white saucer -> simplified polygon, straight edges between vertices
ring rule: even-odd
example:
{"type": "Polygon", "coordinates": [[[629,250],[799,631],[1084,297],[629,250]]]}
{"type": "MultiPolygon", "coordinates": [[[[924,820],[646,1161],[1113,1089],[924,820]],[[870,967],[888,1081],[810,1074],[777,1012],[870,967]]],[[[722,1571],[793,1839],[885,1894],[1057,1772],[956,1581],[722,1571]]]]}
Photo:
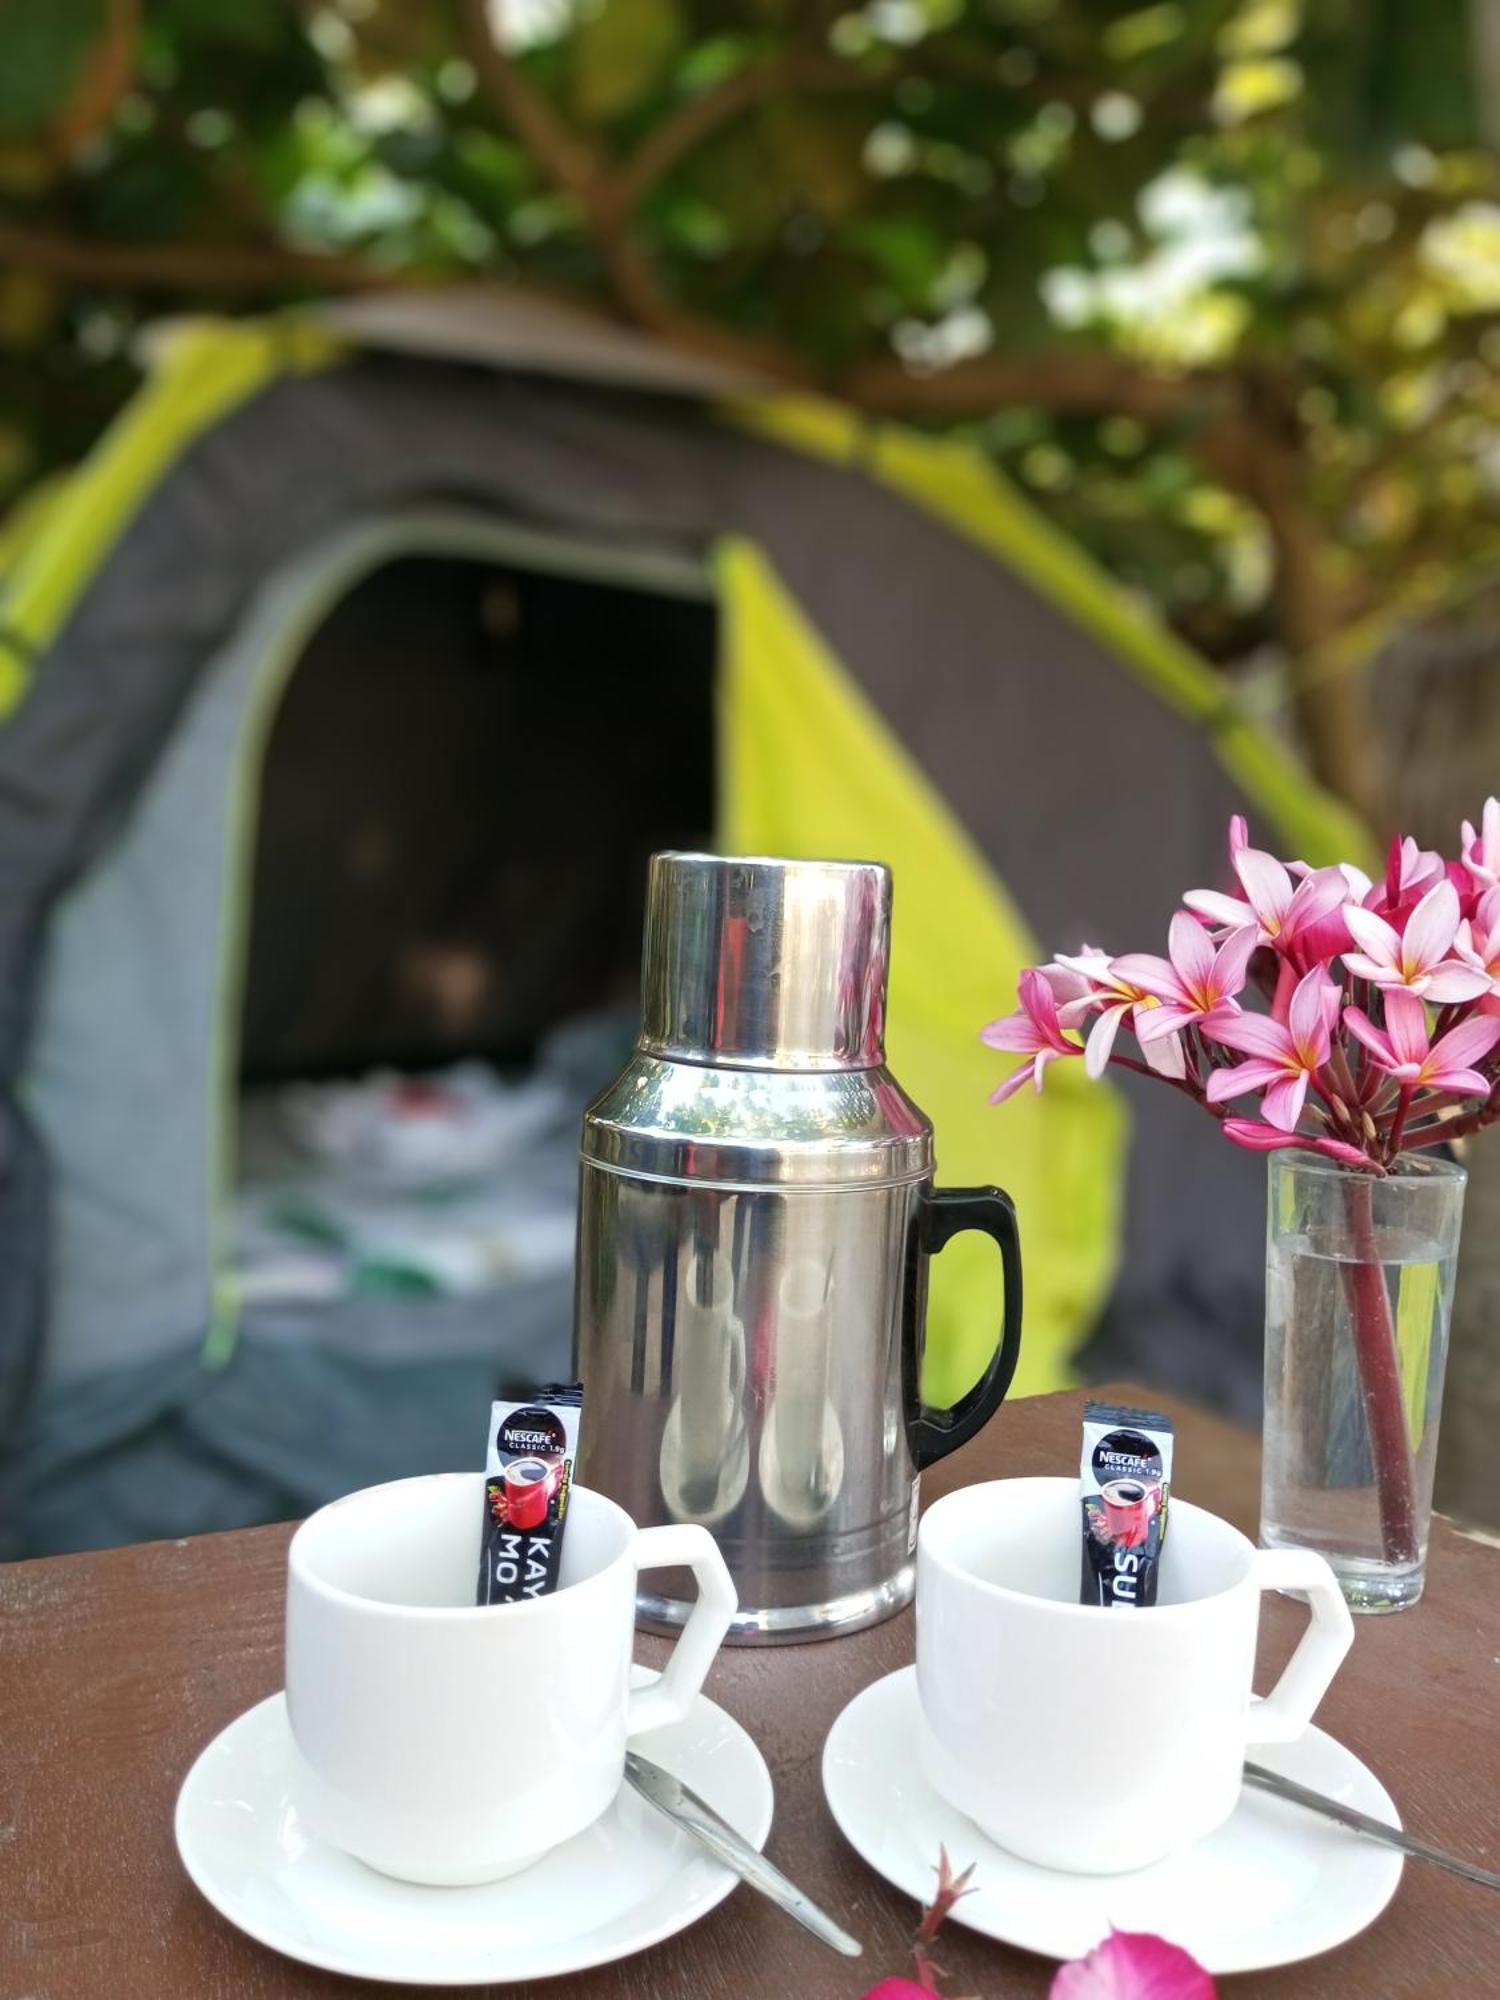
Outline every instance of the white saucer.
{"type": "MultiPolygon", "coordinates": [[[[289,1731],[284,1696],[278,1693],[241,1716],[204,1749],[181,1788],[174,1822],[178,1849],[187,1873],[211,1905],[246,1934],[302,1963],[353,1976],[416,1985],[475,1985],[546,1978],[625,1958],[681,1931],[724,1900],[738,1880],[626,1787],[599,1821],[519,1875],[477,1888],[433,1888],[394,1882],[307,1835],[288,1796],[289,1731]]],[[[773,1795],[769,1771],[751,1738],[721,1708],[700,1696],[685,1720],[640,1740],[643,1751],[689,1784],[758,1848],[772,1825],[773,1795]]]]}
{"type": "MultiPolygon", "coordinates": [[[[863,1858],[893,1885],[924,1902],[931,1897],[940,1846],[945,1846],[955,1871],[975,1863],[974,1891],[955,1906],[951,1919],[990,1937],[1058,1960],[1084,1956],[1114,1928],[1158,1934],[1188,1950],[1214,1975],[1260,1969],[1305,1959],[1346,1941],[1368,1926],[1388,1904],[1402,1876],[1402,1856],[1296,1807],[1247,1789],[1229,1823],[1193,1847],[1134,1874],[1107,1877],[1070,1875],[1042,1868],[1005,1853],[929,1787],[918,1760],[915,1667],[892,1673],[857,1696],[840,1714],[826,1742],[822,1769],[825,1794],[839,1828],[863,1858]]],[[[1354,1755],[1316,1727],[1291,1746],[1257,1746],[1257,1761],[1399,1828],[1400,1818],[1383,1787],[1354,1755]]]]}

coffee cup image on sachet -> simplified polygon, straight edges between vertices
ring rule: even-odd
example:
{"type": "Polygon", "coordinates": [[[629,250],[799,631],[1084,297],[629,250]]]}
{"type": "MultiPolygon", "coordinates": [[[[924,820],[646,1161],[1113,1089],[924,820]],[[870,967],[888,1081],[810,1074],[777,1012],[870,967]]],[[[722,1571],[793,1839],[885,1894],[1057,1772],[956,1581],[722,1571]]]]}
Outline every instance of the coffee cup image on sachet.
{"type": "Polygon", "coordinates": [[[514,1461],[505,1467],[501,1479],[503,1516],[514,1528],[535,1529],[546,1520],[551,1496],[561,1470],[561,1460],[548,1463],[538,1458],[514,1461]]]}
{"type": "Polygon", "coordinates": [[[1229,1818],[1239,1798],[1246,1752],[1252,1745],[1293,1741],[1304,1732],[1353,1640],[1352,1620],[1330,1566],[1312,1551],[1260,1550],[1229,1523],[1173,1495],[1154,1604],[1122,1609],[1078,1601],[1079,1485],[1069,1478],[1024,1478],[971,1486],[937,1500],[923,1517],[918,1536],[916,1598],[920,1755],[932,1787],[996,1844],[1027,1860],[1065,1872],[1106,1875],[1143,1868],[1208,1834],[1229,1818]],[[1312,1620],[1274,1690],[1262,1701],[1251,1695],[1261,1596],[1267,1589],[1306,1592],[1312,1620]]]}
{"type": "Polygon", "coordinates": [[[1146,1542],[1152,1517],[1156,1510],[1159,1489],[1148,1487],[1136,1480],[1120,1479],[1108,1483],[1101,1490],[1100,1496],[1110,1537],[1125,1547],[1134,1547],[1146,1542]]]}
{"type": "Polygon", "coordinates": [[[318,1511],[296,1531],[289,1551],[285,1684],[293,1745],[293,1801],[311,1835],[400,1880],[433,1885],[476,1884],[515,1873],[592,1823],[608,1808],[622,1781],[627,1743],[637,1734],[686,1717],[737,1608],[734,1586],[713,1538],[696,1524],[639,1529],[618,1504],[582,1486],[571,1487],[557,1583],[547,1593],[500,1604],[474,1603],[474,1582],[484,1524],[485,1473],[428,1475],[357,1492],[318,1511]],[[660,1678],[649,1687],[630,1687],[638,1576],[644,1569],[691,1568],[699,1596],[660,1678]]]}

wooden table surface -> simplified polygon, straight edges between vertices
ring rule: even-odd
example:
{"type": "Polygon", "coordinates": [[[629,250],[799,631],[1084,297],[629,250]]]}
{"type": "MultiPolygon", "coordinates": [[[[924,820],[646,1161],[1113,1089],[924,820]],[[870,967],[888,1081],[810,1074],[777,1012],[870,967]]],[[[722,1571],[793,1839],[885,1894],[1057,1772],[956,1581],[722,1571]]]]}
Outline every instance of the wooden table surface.
{"type": "MultiPolygon", "coordinates": [[[[284,1556],[290,1528],[277,1527],[0,1568],[0,2000],[343,2000],[395,1990],[307,1970],[245,1939],[202,1902],[180,1869],[171,1835],[174,1795],[194,1758],[222,1727],[281,1684],[284,1556]]],[[[707,1688],[759,1742],[776,1780],[776,1816],[767,1852],[867,1943],[862,1962],[839,1962],[745,1888],[680,1937],[609,1969],[524,1990],[585,2000],[703,2000],[729,1994],[740,2000],[853,2000],[883,1976],[904,1971],[916,1906],[877,1877],[842,1842],[820,1793],[819,1752],[830,1725],[854,1692],[913,1657],[911,1614],[861,1634],[806,1647],[722,1653],[707,1688]]],[[[1374,1767],[1399,1804],[1408,1827],[1493,1868],[1500,1867],[1500,1551],[1436,1526],[1427,1599],[1412,1613],[1357,1621],[1357,1643],[1318,1720],[1374,1767]]],[[[1225,1993],[1276,2000],[1434,2000],[1500,1994],[1500,1897],[1410,1862],[1393,1904],[1374,1928],[1339,1951],[1296,1967],[1221,1981],[1225,1993]]],[[[1008,1404],[986,1434],[925,1478],[926,1498],[984,1477],[1071,1471],[1077,1462],[1082,1396],[1068,1394],[1008,1404]]],[[[1177,1490],[1255,1532],[1256,1442],[1199,1413],[1178,1409],[1177,1490]]],[[[951,1926],[942,1939],[947,1993],[999,2000],[1046,1994],[1052,1965],[951,1926]]],[[[1305,1615],[1290,1603],[1266,1600],[1260,1686],[1285,1658],[1305,1615]]],[[[639,1657],[659,1659],[660,1642],[641,1639],[639,1657]]]]}

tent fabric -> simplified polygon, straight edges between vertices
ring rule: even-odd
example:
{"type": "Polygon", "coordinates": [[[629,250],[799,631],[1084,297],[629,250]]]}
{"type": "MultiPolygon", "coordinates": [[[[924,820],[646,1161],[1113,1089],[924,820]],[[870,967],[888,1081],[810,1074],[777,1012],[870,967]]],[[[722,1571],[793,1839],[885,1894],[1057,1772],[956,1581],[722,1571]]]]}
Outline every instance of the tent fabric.
{"type": "Polygon", "coordinates": [[[1244,713],[1222,677],[1137,602],[1118,589],[1088,556],[1020,497],[992,463],[971,447],[886,425],[873,425],[852,411],[802,398],[746,400],[731,406],[733,416],[758,432],[860,470],[928,509],[1025,577],[1036,590],[1090,632],[1173,708],[1206,731],[1214,754],[1284,847],[1317,866],[1352,859],[1377,871],[1381,858],[1368,830],[1355,813],[1309,780],[1307,772],[1278,739],[1244,713]]]}
{"type": "MultiPolygon", "coordinates": [[[[234,1346],[214,1295],[213,1217],[184,1211],[198,1246],[192,1283],[127,1301],[111,1316],[106,1284],[155,1286],[100,1220],[89,1306],[89,1259],[56,1254],[78,1241],[79,1202],[133,1225],[115,1177],[85,1131],[114,1120],[115,1161],[132,1119],[93,1103],[115,1067],[89,1068],[108,1043],[102,995],[91,1009],[75,991],[105,962],[111,918],[161,900],[183,862],[152,842],[153,814],[169,811],[175,756],[203,766],[179,778],[178,804],[208,815],[202,882],[217,877],[214,972],[175,994],[164,1018],[190,1001],[194,1023],[169,1090],[135,1115],[181,1115],[177,1137],[153,1133],[153,1167],[201,1174],[233,1071],[233,821],[253,800],[257,739],[275,704],[235,680],[234,640],[253,604],[311,550],[415,507],[716,570],[727,655],[721,685],[724,840],[735,848],[855,852],[895,859],[898,873],[892,1059],[916,1098],[936,1111],[942,1173],[948,1181],[999,1179],[1023,1196],[1032,1297],[1022,1378],[1034,1388],[1057,1381],[1110,1281],[1123,1121],[1111,1094],[1060,1078],[1040,1104],[983,1104],[999,1065],[973,1039],[1040,941],[1135,944],[1161,933],[1179,890],[1219,874],[1230,811],[1275,802],[1273,751],[1214,756],[1199,698],[1120,669],[1121,628],[1103,626],[1101,585],[1048,555],[1021,507],[917,439],[411,355],[343,353],[330,330],[196,329],[170,343],[161,377],[24,542],[0,604],[0,631],[20,632],[39,665],[0,735],[0,1426],[27,1406],[20,1461],[41,1537],[79,1532],[60,1495],[78,1465],[172,1462],[199,1496],[234,1485],[238,1505],[312,1504],[275,1440],[294,1394],[327,1425],[357,1407],[348,1346],[249,1337],[234,1346]],[[206,781],[215,729],[238,731],[227,798],[206,781]]],[[[1122,1262],[1100,1324],[1110,1365],[1148,1370],[1169,1352],[1179,1387],[1243,1405],[1252,1396],[1260,1294],[1260,1163],[1223,1145],[1207,1122],[1126,1086],[1137,1109],[1122,1262]]],[[[961,1387],[982,1356],[994,1310],[982,1245],[945,1251],[936,1270],[930,1386],[961,1387]]],[[[387,1354],[363,1385],[388,1467],[467,1456],[468,1443],[433,1427],[443,1392],[387,1354]]],[[[1296,802],[1302,839],[1321,852],[1345,826],[1327,801],[1296,802]]],[[[260,657],[296,660],[294,620],[260,657]]],[[[151,938],[116,930],[113,948],[151,955],[151,938]]],[[[173,964],[170,925],[157,936],[157,973],[173,964]]],[[[212,887],[191,896],[201,926],[212,887]]]]}
{"type": "Polygon", "coordinates": [[[28,533],[18,543],[15,565],[8,577],[0,633],[0,717],[16,705],[25,691],[35,657],[48,645],[126,526],[140,500],[183,448],[229,411],[282,374],[329,365],[341,350],[315,323],[289,314],[261,322],[192,324],[174,345],[170,365],[151,377],[80,471],[52,495],[40,521],[21,520],[28,533]]]}
{"type": "MultiPolygon", "coordinates": [[[[991,1116],[975,1115],[993,1082],[994,1060],[972,1030],[1037,954],[1032,936],[989,865],[893,733],[859,692],[755,547],[734,540],[722,548],[717,566],[724,602],[723,844],[728,851],[853,855],[877,845],[896,882],[887,1057],[935,1123],[939,1183],[974,1186],[1000,1177],[1016,1202],[1025,1241],[1025,1336],[1014,1392],[1033,1393],[1059,1387],[1080,1328],[1093,1323],[1113,1275],[1125,1133],[1119,1100],[1074,1069],[1054,1072],[1046,1102],[1028,1093],[1008,1106],[1002,1133],[991,1116]]],[[[930,1275],[925,1395],[936,1404],[949,1405],[977,1379],[993,1350],[999,1317],[995,1246],[969,1235],[946,1247],[930,1275]]]]}
{"type": "Polygon", "coordinates": [[[347,349],[464,363],[486,369],[698,401],[765,394],[773,386],[765,377],[718,357],[696,354],[552,296],[516,285],[466,285],[361,293],[322,303],[312,314],[312,323],[347,349]]]}

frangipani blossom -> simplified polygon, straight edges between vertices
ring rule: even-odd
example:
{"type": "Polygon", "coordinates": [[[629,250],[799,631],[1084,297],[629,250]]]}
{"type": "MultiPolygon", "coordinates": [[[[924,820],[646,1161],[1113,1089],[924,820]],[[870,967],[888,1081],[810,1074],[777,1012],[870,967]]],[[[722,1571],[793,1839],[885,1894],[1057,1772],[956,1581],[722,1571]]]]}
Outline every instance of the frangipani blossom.
{"type": "Polygon", "coordinates": [[[1091,998],[1095,991],[1093,968],[1108,966],[1108,955],[1097,947],[1084,945],[1079,954],[1070,957],[1060,954],[1052,961],[1037,968],[1049,987],[1060,1008],[1091,998]]]}
{"type": "Polygon", "coordinates": [[[1461,860],[1481,889],[1488,890],[1500,883],[1500,800],[1493,796],[1486,801],[1479,831],[1467,819],[1462,826],[1461,860]]]}
{"type": "Polygon", "coordinates": [[[1460,903],[1456,889],[1444,876],[1422,897],[1399,930],[1371,910],[1350,906],[1343,917],[1360,951],[1343,955],[1348,971],[1388,991],[1399,987],[1442,1004],[1476,999],[1488,990],[1488,975],[1449,956],[1460,925],[1460,903]]]}
{"type": "Polygon", "coordinates": [[[1453,949],[1460,960],[1487,979],[1489,995],[1500,996],[1500,885],[1485,892],[1473,917],[1460,924],[1453,949]]]}
{"type": "Polygon", "coordinates": [[[1221,1103],[1252,1090],[1264,1092],[1262,1107],[1265,1119],[1284,1132],[1294,1132],[1305,1104],[1311,1078],[1330,1057],[1332,1028],[1339,1015],[1340,990],[1316,967],[1300,980],[1290,999],[1286,1019],[1239,1013],[1205,1026],[1205,1032],[1222,1045],[1246,1052],[1250,1060],[1211,1072],[1204,1090],[1209,1104],[1221,1103]]]}
{"type": "Polygon", "coordinates": [[[1423,1000],[1400,987],[1387,990],[1384,997],[1385,1029],[1378,1028],[1361,1009],[1351,1006],[1344,1010],[1345,1026],[1369,1051],[1376,1065],[1399,1083],[1407,1094],[1423,1088],[1459,1095],[1489,1096],[1492,1082],[1472,1066],[1486,1056],[1500,1040],[1500,1016],[1472,1015],[1431,1045],[1423,1000]]]}
{"type": "MultiPolygon", "coordinates": [[[[1363,903],[1371,893],[1374,885],[1370,876],[1355,865],[1347,862],[1334,864],[1344,880],[1350,900],[1354,903],[1363,903]]],[[[1287,864],[1290,873],[1302,880],[1320,871],[1314,869],[1311,864],[1298,860],[1287,864]]]]}
{"type": "Polygon", "coordinates": [[[1227,1117],[1222,1122],[1221,1131],[1233,1142],[1248,1150],[1271,1151],[1290,1147],[1315,1151],[1349,1166],[1366,1167],[1370,1164],[1367,1155],[1356,1146],[1334,1139],[1307,1133],[1285,1131],[1273,1125],[1250,1119],[1227,1117]]]}
{"type": "Polygon", "coordinates": [[[994,1049],[1026,1054],[1033,1059],[1016,1070],[991,1095],[991,1103],[1002,1103],[1031,1079],[1037,1091],[1041,1090],[1047,1064],[1059,1057],[1081,1055],[1081,1045],[1065,1037],[1059,1019],[1057,1002],[1050,984],[1039,970],[1029,968],[1021,973],[1019,984],[1020,1008],[1013,1014],[992,1022],[981,1031],[981,1040],[994,1049]]]}
{"type": "Polygon", "coordinates": [[[1196,1022],[1208,1033],[1215,1023],[1238,1012],[1235,997],[1244,989],[1251,957],[1260,939],[1254,922],[1232,932],[1216,950],[1199,920],[1185,912],[1176,913],[1169,928],[1168,961],[1150,954],[1127,954],[1113,962],[1116,975],[1162,1003],[1136,1020],[1137,1036],[1143,1048],[1196,1022]]]}
{"type": "MultiPolygon", "coordinates": [[[[1084,1067],[1091,1078],[1100,1078],[1107,1066],[1121,1025],[1128,1013],[1147,1065],[1159,1074],[1176,1079],[1186,1076],[1186,1063],[1180,1040],[1173,1033],[1148,1041],[1142,1030],[1144,1021],[1160,1003],[1147,989],[1122,978],[1113,960],[1097,948],[1086,946],[1081,954],[1073,956],[1059,954],[1054,967],[1043,968],[1049,976],[1057,968],[1083,983],[1085,992],[1066,1001],[1059,1009],[1061,1025],[1078,1029],[1091,1012],[1097,1016],[1086,1038],[1084,1067]]],[[[1059,982],[1051,979],[1054,995],[1059,994],[1059,982]]]]}
{"type": "Polygon", "coordinates": [[[1478,894],[1474,880],[1459,862],[1448,862],[1435,851],[1421,849],[1412,837],[1394,836],[1389,847],[1385,874],[1371,890],[1356,901],[1399,928],[1428,893],[1443,880],[1451,883],[1460,899],[1462,913],[1467,914],[1478,894]]]}
{"type": "Polygon", "coordinates": [[[1049,1989],[1048,2000],[1214,2000],[1215,1983],[1202,1965],[1183,1948],[1155,1934],[1120,1931],[1112,1928],[1109,1936],[1082,1958],[1060,1966],[1049,1989]]]}
{"type": "Polygon", "coordinates": [[[1304,972],[1338,952],[1349,940],[1342,913],[1350,895],[1350,886],[1338,866],[1314,870],[1296,884],[1287,868],[1270,854],[1247,845],[1236,848],[1231,841],[1231,861],[1244,893],[1240,899],[1211,890],[1191,890],[1182,898],[1187,909],[1210,922],[1234,930],[1255,926],[1258,943],[1271,947],[1304,972]]]}
{"type": "Polygon", "coordinates": [[[1228,824],[1228,858],[1240,895],[1193,890],[1171,925],[1167,956],[1107,953],[1090,945],[1024,975],[1020,1011],[984,1030],[984,1040],[1027,1059],[994,1095],[1003,1101],[1061,1057],[1081,1055],[1091,1077],[1117,1066],[1154,1072],[1215,1116],[1231,1142],[1255,1151],[1297,1146],[1378,1176],[1400,1171],[1403,1160],[1500,1122],[1500,802],[1487,800],[1479,832],[1465,822],[1463,855],[1450,859],[1396,836],[1377,882],[1350,863],[1316,868],[1253,848],[1241,815],[1228,824]],[[1260,1097],[1255,1114],[1228,1115],[1236,1098],[1260,1097]]]}

